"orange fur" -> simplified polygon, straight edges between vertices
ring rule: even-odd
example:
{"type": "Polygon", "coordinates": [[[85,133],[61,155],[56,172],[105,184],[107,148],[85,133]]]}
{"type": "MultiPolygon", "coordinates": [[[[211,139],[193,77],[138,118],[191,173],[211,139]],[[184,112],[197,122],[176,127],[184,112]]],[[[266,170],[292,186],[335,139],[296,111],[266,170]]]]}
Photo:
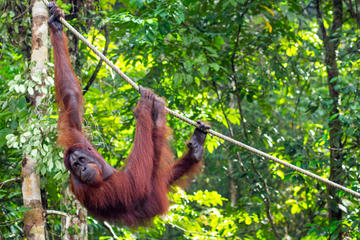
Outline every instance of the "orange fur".
{"type": "MultiPolygon", "coordinates": [[[[192,176],[201,169],[201,162],[197,162],[190,152],[175,163],[171,163],[173,157],[168,142],[169,129],[166,125],[166,120],[164,106],[155,104],[153,100],[142,97],[134,111],[137,117],[135,138],[131,153],[128,157],[127,165],[123,171],[113,169],[113,173],[105,179],[102,178],[102,170],[95,164],[88,164],[91,168],[96,168],[97,173],[92,181],[97,184],[87,184],[83,182],[71,171],[70,181],[72,190],[77,198],[89,211],[95,217],[102,220],[109,220],[115,222],[122,222],[130,226],[144,224],[156,215],[166,213],[169,203],[167,196],[170,186],[178,182],[189,182],[190,178],[181,178],[185,175],[192,176]],[[154,113],[160,115],[156,121],[152,119],[154,113]]],[[[79,82],[75,76],[71,66],[68,52],[67,39],[59,24],[53,24],[49,23],[51,31],[51,40],[54,50],[56,100],[59,110],[59,116],[58,129],[59,133],[58,140],[59,144],[65,148],[64,162],[67,168],[71,170],[68,158],[73,148],[80,148],[85,150],[103,166],[108,165],[86,137],[82,129],[83,117],[83,106],[84,102],[79,82]]]]}

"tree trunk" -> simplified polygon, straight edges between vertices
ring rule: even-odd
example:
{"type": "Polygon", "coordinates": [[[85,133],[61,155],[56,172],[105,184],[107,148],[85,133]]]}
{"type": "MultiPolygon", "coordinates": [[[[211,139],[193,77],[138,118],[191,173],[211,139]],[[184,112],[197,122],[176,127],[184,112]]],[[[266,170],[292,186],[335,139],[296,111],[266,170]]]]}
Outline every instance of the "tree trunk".
{"type": "MultiPolygon", "coordinates": [[[[330,158],[330,175],[329,180],[342,184],[344,175],[341,168],[343,159],[342,156],[342,152],[343,142],[342,144],[343,126],[339,118],[339,93],[336,87],[338,80],[339,73],[337,65],[337,57],[336,52],[339,45],[339,38],[341,31],[343,20],[343,9],[342,0],[333,0],[333,19],[329,35],[327,33],[322,20],[319,0],[317,0],[317,12],[321,35],[323,41],[325,53],[325,62],[327,73],[327,78],[329,93],[332,102],[329,108],[329,120],[328,124],[329,128],[330,158]]],[[[337,194],[337,189],[331,186],[327,186],[327,201],[329,216],[329,224],[332,225],[342,220],[342,212],[338,206],[341,202],[341,198],[337,194]]],[[[335,239],[343,239],[341,226],[332,234],[335,239]]]]}
{"type": "MultiPolygon", "coordinates": [[[[40,176],[36,172],[36,166],[37,160],[25,155],[22,166],[22,175],[23,179],[22,188],[24,206],[30,209],[24,212],[24,232],[27,240],[40,240],[45,239],[45,223],[43,215],[43,210],[41,201],[40,184],[40,176]]],[[[47,68],[44,63],[48,61],[48,30],[47,26],[48,14],[47,8],[41,0],[35,1],[32,10],[32,19],[33,23],[32,32],[32,47],[31,62],[35,62],[35,66],[31,69],[31,78],[33,79],[43,74],[43,70],[47,68]]],[[[42,95],[36,93],[30,97],[35,108],[41,103],[42,95]]]]}
{"type": "MultiPolygon", "coordinates": [[[[326,39],[325,50],[325,61],[328,77],[328,87],[330,96],[332,100],[332,104],[330,107],[329,125],[330,145],[330,175],[329,180],[342,184],[343,172],[341,168],[342,164],[342,158],[341,154],[342,144],[341,138],[343,134],[343,127],[339,117],[339,93],[335,87],[338,83],[337,77],[339,76],[338,68],[336,63],[337,59],[336,52],[339,40],[337,35],[339,30],[341,29],[342,21],[342,0],[333,0],[333,7],[334,17],[330,37],[326,39]]],[[[341,221],[342,217],[342,211],[337,207],[341,202],[341,198],[337,196],[337,189],[331,186],[328,186],[328,197],[327,197],[329,213],[329,223],[331,224],[336,221],[341,221]]],[[[339,230],[336,239],[341,239],[342,235],[339,230]]]]}

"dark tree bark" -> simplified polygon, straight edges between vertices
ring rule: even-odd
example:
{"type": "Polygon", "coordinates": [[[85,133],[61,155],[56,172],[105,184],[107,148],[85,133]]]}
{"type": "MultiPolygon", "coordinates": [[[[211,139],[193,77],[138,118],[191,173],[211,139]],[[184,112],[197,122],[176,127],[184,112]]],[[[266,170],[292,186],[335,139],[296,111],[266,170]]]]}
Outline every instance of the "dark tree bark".
{"type": "MultiPolygon", "coordinates": [[[[342,184],[343,182],[343,172],[341,168],[343,161],[342,153],[343,143],[342,144],[343,126],[339,118],[339,93],[336,87],[338,80],[339,73],[337,63],[337,56],[336,52],[339,45],[339,39],[343,22],[343,5],[342,0],[333,0],[333,20],[328,34],[325,28],[322,19],[320,7],[320,0],[316,0],[317,15],[320,31],[320,35],[323,41],[325,56],[324,62],[325,62],[327,73],[327,80],[329,93],[332,103],[329,107],[329,120],[328,124],[329,128],[330,146],[330,175],[329,180],[342,184]]],[[[337,196],[337,189],[331,186],[327,186],[327,198],[329,217],[329,223],[330,225],[337,221],[342,221],[342,212],[338,207],[341,201],[341,198],[337,196]]],[[[341,228],[338,228],[334,233],[336,239],[343,239],[341,228]]]]}

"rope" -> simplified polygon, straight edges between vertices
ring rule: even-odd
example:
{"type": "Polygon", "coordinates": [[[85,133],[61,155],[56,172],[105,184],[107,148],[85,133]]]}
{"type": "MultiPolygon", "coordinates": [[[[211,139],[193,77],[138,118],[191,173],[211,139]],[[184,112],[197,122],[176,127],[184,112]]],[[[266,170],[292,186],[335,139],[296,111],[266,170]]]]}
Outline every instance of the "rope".
{"type": "MultiPolygon", "coordinates": [[[[245,144],[213,130],[209,128],[208,132],[212,135],[232,143],[245,149],[256,154],[257,155],[276,162],[293,170],[308,176],[326,184],[344,191],[360,199],[360,193],[357,192],[343,186],[334,182],[319,176],[311,172],[298,167],[266,153],[245,144]]],[[[60,17],[60,22],[68,28],[75,36],[81,40],[97,55],[127,82],[137,91],[139,92],[139,86],[133,81],[116,66],[99,51],[88,41],[74,28],[64,19],[60,17]]],[[[170,114],[183,121],[187,122],[187,123],[196,127],[200,126],[194,121],[181,115],[170,109],[166,107],[166,111],[170,114]]],[[[42,0],[48,7],[48,3],[49,4],[47,0],[42,0]]]]}

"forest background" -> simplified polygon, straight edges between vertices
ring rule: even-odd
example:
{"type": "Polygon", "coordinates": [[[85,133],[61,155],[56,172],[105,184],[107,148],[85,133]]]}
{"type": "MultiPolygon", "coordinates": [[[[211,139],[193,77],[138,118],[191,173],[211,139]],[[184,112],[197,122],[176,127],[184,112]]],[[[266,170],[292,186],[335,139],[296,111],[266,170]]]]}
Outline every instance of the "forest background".
{"type": "MultiPolygon", "coordinates": [[[[169,108],[180,112],[194,120],[206,120],[215,130],[360,193],[360,94],[359,90],[360,60],[360,0],[354,0],[295,0],[282,1],[268,0],[182,0],[112,0],[108,1],[66,0],[57,2],[67,14],[66,19],[113,62],[138,84],[152,89],[160,96],[165,97],[169,108]]],[[[0,239],[34,239],[31,230],[34,226],[44,230],[38,235],[48,239],[316,239],[360,239],[359,199],[318,182],[275,163],[211,136],[207,139],[203,173],[186,190],[176,189],[169,195],[173,203],[168,214],[155,219],[152,227],[131,229],[95,220],[76,202],[68,189],[68,174],[62,162],[62,151],[56,144],[57,109],[54,100],[53,62],[50,43],[44,40],[43,45],[48,59],[39,73],[33,73],[37,64],[34,55],[34,34],[43,33],[48,40],[47,28],[36,28],[33,17],[41,1],[17,0],[0,0],[0,239]],[[29,181],[36,185],[29,195],[37,196],[36,204],[28,204],[26,185],[29,181]],[[29,179],[29,169],[34,171],[29,179]]],[[[134,133],[134,119],[132,111],[139,97],[137,93],[68,30],[71,63],[83,86],[85,99],[85,128],[92,141],[109,163],[118,168],[123,166],[130,149],[134,133]]],[[[193,127],[169,115],[168,123],[172,130],[171,146],[176,157],[182,155],[193,127]]]]}

